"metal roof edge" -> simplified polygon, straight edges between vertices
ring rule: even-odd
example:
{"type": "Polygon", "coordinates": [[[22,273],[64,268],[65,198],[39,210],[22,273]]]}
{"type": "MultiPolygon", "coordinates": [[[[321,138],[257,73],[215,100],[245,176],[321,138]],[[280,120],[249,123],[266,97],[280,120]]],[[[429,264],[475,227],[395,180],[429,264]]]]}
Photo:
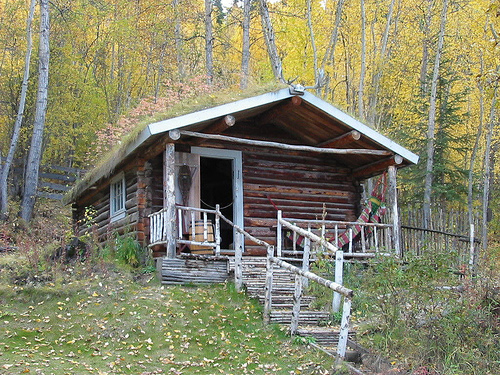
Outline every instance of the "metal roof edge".
{"type": "Polygon", "coordinates": [[[329,114],[343,123],[378,143],[382,146],[389,149],[414,164],[418,163],[419,156],[386,137],[380,133],[339,109],[333,105],[310,93],[304,91],[303,99],[309,103],[329,114]]]}
{"type": "Polygon", "coordinates": [[[234,113],[268,104],[282,100],[294,96],[290,93],[288,87],[280,90],[263,94],[253,97],[243,99],[209,108],[161,121],[148,125],[152,135],[162,133],[167,131],[184,127],[193,124],[221,117],[229,114],[234,113]]]}

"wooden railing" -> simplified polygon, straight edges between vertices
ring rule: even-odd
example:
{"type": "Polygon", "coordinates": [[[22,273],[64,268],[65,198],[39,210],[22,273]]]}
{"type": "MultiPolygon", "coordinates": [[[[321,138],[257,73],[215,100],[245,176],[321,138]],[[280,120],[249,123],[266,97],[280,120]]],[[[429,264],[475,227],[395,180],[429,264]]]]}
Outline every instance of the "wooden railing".
{"type": "MultiPolygon", "coordinates": [[[[218,204],[215,210],[194,208],[193,207],[177,206],[177,213],[176,217],[177,223],[177,234],[173,237],[177,244],[182,244],[213,248],[216,255],[220,255],[220,245],[221,241],[220,228],[220,219],[221,215],[218,204]],[[209,215],[213,216],[215,223],[209,220],[209,215]],[[187,238],[183,234],[187,232],[187,238]]],[[[169,216],[165,208],[155,213],[149,215],[150,221],[150,246],[165,243],[169,237],[167,232],[169,227],[166,222],[169,216]]]]}
{"type": "Polygon", "coordinates": [[[298,246],[299,238],[306,237],[305,233],[311,233],[313,236],[309,238],[323,251],[335,252],[341,236],[347,236],[348,241],[346,245],[346,250],[345,255],[351,257],[373,257],[379,253],[388,254],[393,247],[392,235],[394,225],[379,223],[349,222],[325,220],[309,220],[288,218],[284,219],[280,211],[278,211],[277,230],[277,257],[286,257],[286,255],[298,255],[304,252],[304,246],[298,246]],[[291,247],[284,246],[284,234],[291,234],[291,247]],[[359,228],[359,233],[355,233],[355,227],[359,228]]]}
{"type": "MultiPolygon", "coordinates": [[[[328,280],[309,271],[301,269],[290,264],[275,256],[275,247],[268,243],[253,236],[222,215],[217,205],[215,210],[201,209],[189,207],[177,206],[177,228],[176,242],[182,244],[209,246],[213,247],[217,256],[220,252],[220,220],[223,220],[235,229],[234,247],[235,251],[235,284],[238,291],[243,289],[242,265],[243,243],[243,237],[267,249],[264,318],[265,322],[269,324],[272,307],[272,285],[274,264],[296,275],[295,280],[295,291],[293,300],[294,304],[290,331],[296,335],[300,313],[300,305],[302,294],[303,280],[310,280],[334,291],[334,301],[338,297],[340,307],[340,297],[344,298],[341,328],[337,349],[337,360],[339,361],[345,358],[349,328],[349,320],[351,312],[351,300],[353,296],[353,291],[336,282],[328,280]],[[203,222],[203,241],[192,241],[198,233],[192,230],[197,222],[203,222]],[[209,240],[209,224],[208,215],[215,215],[215,229],[213,242],[209,240]],[[187,240],[183,237],[186,224],[186,216],[191,226],[191,239],[187,240]]],[[[158,243],[164,243],[168,237],[166,232],[167,226],[166,221],[169,216],[166,209],[150,215],[150,238],[151,246],[158,243]]],[[[305,231],[301,228],[282,220],[280,224],[304,236],[310,241],[322,241],[314,233],[305,231]]],[[[340,266],[336,273],[342,274],[342,252],[329,243],[323,243],[327,248],[336,252],[337,262],[340,266]]]]}
{"type": "Polygon", "coordinates": [[[337,362],[345,359],[350,324],[350,320],[352,299],[354,292],[351,290],[337,283],[321,277],[309,271],[305,271],[286,262],[274,256],[274,246],[268,246],[268,252],[266,266],[265,301],[264,310],[264,321],[269,324],[272,307],[272,297],[273,269],[275,265],[288,271],[295,275],[295,283],[291,324],[290,329],[292,335],[297,334],[301,305],[301,300],[303,292],[303,280],[305,279],[316,283],[332,290],[337,294],[343,296],[344,300],[339,338],[337,346],[337,362]]]}

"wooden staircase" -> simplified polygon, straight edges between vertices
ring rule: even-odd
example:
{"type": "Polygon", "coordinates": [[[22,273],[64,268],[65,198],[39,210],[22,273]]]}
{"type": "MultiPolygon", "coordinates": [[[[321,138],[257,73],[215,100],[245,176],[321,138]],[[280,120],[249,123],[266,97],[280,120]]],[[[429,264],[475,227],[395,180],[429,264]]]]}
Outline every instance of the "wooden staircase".
{"type": "MultiPolygon", "coordinates": [[[[338,343],[339,327],[331,325],[331,319],[330,312],[326,311],[318,310],[312,308],[312,302],[316,299],[313,296],[303,295],[301,299],[301,309],[299,317],[299,328],[296,335],[307,337],[312,337],[315,343],[321,346],[332,348],[338,343]]],[[[273,275],[272,300],[272,307],[270,318],[271,323],[290,325],[292,316],[292,310],[294,290],[295,276],[286,270],[274,266],[273,275]]],[[[249,296],[257,298],[261,304],[264,304],[265,280],[266,274],[266,258],[260,257],[244,257],[242,269],[243,277],[243,283],[249,296]]]]}

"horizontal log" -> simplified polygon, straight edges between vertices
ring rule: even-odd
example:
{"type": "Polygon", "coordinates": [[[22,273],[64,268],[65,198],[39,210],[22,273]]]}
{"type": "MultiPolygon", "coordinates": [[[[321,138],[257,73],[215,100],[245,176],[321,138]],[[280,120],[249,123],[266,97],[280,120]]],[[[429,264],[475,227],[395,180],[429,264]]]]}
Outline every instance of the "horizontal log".
{"type": "Polygon", "coordinates": [[[181,135],[203,138],[206,139],[219,140],[227,142],[237,143],[251,145],[262,147],[273,147],[288,150],[312,152],[329,154],[352,155],[369,155],[388,156],[393,154],[391,151],[366,149],[343,149],[321,148],[309,146],[284,144],[282,143],[266,141],[259,141],[213,134],[209,134],[187,131],[180,131],[181,135]]]}
{"type": "Polygon", "coordinates": [[[350,200],[356,196],[353,192],[339,191],[325,191],[324,189],[304,188],[298,188],[279,186],[266,186],[250,183],[246,183],[244,180],[244,190],[248,190],[268,193],[279,194],[286,194],[299,195],[314,196],[321,195],[319,196],[338,197],[345,197],[350,200]]]}
{"type": "Polygon", "coordinates": [[[279,259],[275,257],[270,257],[270,261],[294,273],[307,278],[312,281],[314,281],[343,295],[348,298],[352,298],[354,294],[353,290],[347,288],[341,285],[329,280],[322,278],[311,272],[303,270],[279,259]]]}

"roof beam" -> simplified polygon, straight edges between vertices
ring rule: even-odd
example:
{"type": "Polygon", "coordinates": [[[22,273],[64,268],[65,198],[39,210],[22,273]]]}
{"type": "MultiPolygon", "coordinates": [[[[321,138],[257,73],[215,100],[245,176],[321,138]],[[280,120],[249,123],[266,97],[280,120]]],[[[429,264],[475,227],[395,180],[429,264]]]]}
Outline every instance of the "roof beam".
{"type": "Polygon", "coordinates": [[[293,96],[289,101],[286,101],[273,107],[259,116],[258,117],[258,121],[261,123],[265,123],[269,122],[274,123],[275,118],[279,117],[282,113],[288,109],[292,110],[295,107],[299,106],[302,102],[302,98],[297,96],[293,96]]]}
{"type": "Polygon", "coordinates": [[[235,143],[251,145],[263,147],[270,147],[296,151],[301,151],[322,153],[329,154],[354,155],[370,155],[385,156],[392,155],[391,151],[384,150],[362,149],[345,149],[323,148],[301,145],[294,145],[275,142],[255,140],[239,138],[215,134],[208,134],[181,130],[180,135],[230,142],[235,143]]]}
{"type": "Polygon", "coordinates": [[[352,130],[342,135],[337,137],[318,144],[317,146],[320,147],[340,147],[351,143],[360,139],[361,138],[361,134],[360,132],[356,130],[352,130]]]}
{"type": "Polygon", "coordinates": [[[402,156],[397,154],[387,158],[383,159],[373,163],[354,169],[352,174],[354,178],[364,177],[377,174],[376,173],[386,169],[390,166],[400,165],[404,160],[402,156]]]}

